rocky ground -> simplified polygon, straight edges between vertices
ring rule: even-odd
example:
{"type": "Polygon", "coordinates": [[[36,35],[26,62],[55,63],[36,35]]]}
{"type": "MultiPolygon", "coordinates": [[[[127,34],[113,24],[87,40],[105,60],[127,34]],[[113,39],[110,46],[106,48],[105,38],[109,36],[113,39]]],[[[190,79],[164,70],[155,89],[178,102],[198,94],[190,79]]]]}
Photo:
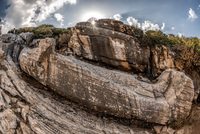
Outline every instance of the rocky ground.
{"type": "Polygon", "coordinates": [[[200,111],[198,95],[198,81],[183,71],[177,71],[177,65],[174,60],[174,52],[164,46],[152,48],[141,46],[134,37],[131,36],[134,31],[128,26],[120,22],[111,20],[99,20],[95,27],[88,23],[78,23],[76,27],[72,29],[72,36],[66,48],[61,51],[55,49],[55,40],[50,38],[35,40],[32,41],[32,33],[23,33],[19,35],[8,34],[1,37],[0,50],[0,133],[11,134],[25,134],[36,133],[40,134],[59,133],[115,133],[146,134],[152,133],[163,134],[195,134],[199,133],[200,119],[200,111]],[[30,42],[32,42],[32,48],[28,47],[30,42]]]}

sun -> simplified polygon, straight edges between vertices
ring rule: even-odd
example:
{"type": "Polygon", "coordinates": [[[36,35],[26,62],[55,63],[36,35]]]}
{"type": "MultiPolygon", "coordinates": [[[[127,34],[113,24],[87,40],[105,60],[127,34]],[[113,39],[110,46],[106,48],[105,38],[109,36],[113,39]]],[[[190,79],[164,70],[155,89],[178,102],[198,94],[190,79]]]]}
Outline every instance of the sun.
{"type": "Polygon", "coordinates": [[[89,11],[91,12],[86,12],[88,13],[83,14],[82,19],[82,21],[86,21],[91,18],[93,17],[97,19],[105,18],[105,16],[101,13],[94,11],[89,11]]]}

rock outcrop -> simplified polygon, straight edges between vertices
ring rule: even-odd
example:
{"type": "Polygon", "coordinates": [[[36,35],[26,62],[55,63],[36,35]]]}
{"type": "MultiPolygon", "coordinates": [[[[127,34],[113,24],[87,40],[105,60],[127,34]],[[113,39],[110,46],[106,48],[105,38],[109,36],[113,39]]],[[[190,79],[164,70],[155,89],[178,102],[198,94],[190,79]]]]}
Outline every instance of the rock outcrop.
{"type": "MultiPolygon", "coordinates": [[[[72,30],[73,34],[69,43],[68,46],[73,50],[74,54],[85,58],[91,60],[106,63],[106,64],[121,68],[127,70],[133,70],[136,72],[144,72],[147,70],[149,62],[150,52],[148,48],[143,49],[140,45],[140,44],[136,42],[134,37],[121,32],[116,31],[112,31],[114,30],[108,28],[108,25],[105,25],[106,28],[99,27],[93,26],[90,23],[89,27],[87,22],[83,23],[78,23],[74,29],[72,30]]],[[[113,25],[115,24],[114,22],[113,25]]],[[[119,28],[114,28],[117,29],[119,28]]]]}
{"type": "Polygon", "coordinates": [[[24,40],[26,44],[30,44],[33,39],[33,33],[27,32],[26,33],[22,33],[18,35],[24,40]]]}

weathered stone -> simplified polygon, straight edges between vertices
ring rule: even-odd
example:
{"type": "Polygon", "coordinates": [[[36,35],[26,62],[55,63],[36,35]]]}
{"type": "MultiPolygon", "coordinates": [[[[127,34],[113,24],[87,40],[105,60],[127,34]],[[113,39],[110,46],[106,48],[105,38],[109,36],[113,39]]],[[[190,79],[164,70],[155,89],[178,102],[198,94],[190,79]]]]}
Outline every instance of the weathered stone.
{"type": "Polygon", "coordinates": [[[11,56],[12,60],[16,63],[18,64],[18,60],[19,56],[20,53],[23,48],[23,46],[22,45],[15,42],[11,42],[13,43],[4,43],[1,45],[2,49],[5,53],[6,57],[7,55],[11,56]]]}
{"type": "Polygon", "coordinates": [[[5,55],[4,51],[1,49],[0,50],[0,59],[4,57],[5,55]]]}
{"type": "Polygon", "coordinates": [[[29,106],[21,102],[17,102],[17,106],[19,106],[21,110],[20,109],[21,116],[25,122],[26,120],[27,122],[27,115],[30,109],[29,110],[29,106]]]}
{"type": "Polygon", "coordinates": [[[21,122],[20,121],[20,126],[22,133],[23,134],[34,134],[34,133],[25,123],[21,122]]]}
{"type": "Polygon", "coordinates": [[[155,130],[156,134],[160,134],[161,130],[163,127],[164,126],[154,126],[154,132],[155,130]]]}
{"type": "Polygon", "coordinates": [[[33,33],[29,32],[25,32],[27,33],[22,33],[18,35],[23,39],[25,39],[23,40],[27,43],[25,44],[30,44],[33,39],[33,33]]]}
{"type": "MultiPolygon", "coordinates": [[[[134,33],[134,29],[133,27],[129,25],[123,24],[123,22],[115,20],[109,19],[100,19],[96,21],[95,22],[95,27],[98,27],[111,30],[114,31],[115,31],[127,34],[127,35],[131,35],[131,37],[134,33]]],[[[90,26],[88,27],[94,26],[89,22],[81,22],[76,24],[78,25],[76,26],[87,26],[85,27],[90,26]]]]}
{"type": "Polygon", "coordinates": [[[14,42],[20,44],[24,44],[24,40],[18,35],[10,33],[6,34],[3,34],[0,39],[1,41],[5,43],[9,43],[14,42]]]}
{"type": "Polygon", "coordinates": [[[156,134],[174,134],[175,132],[175,130],[169,127],[165,126],[160,130],[160,132],[156,134]]]}
{"type": "Polygon", "coordinates": [[[16,129],[17,129],[17,124],[19,120],[16,116],[11,109],[6,109],[6,110],[0,113],[0,132],[2,132],[4,134],[14,134],[16,129]]]}
{"type": "Polygon", "coordinates": [[[35,39],[28,45],[31,47],[38,47],[38,45],[41,39],[35,39]]]}
{"type": "Polygon", "coordinates": [[[158,79],[158,82],[154,84],[140,81],[134,76],[106,69],[89,64],[68,56],[63,56],[54,52],[55,42],[53,39],[44,39],[46,40],[41,40],[38,47],[33,49],[25,48],[21,52],[19,60],[21,68],[24,71],[46,86],[50,87],[55,91],[67,98],[71,99],[97,111],[116,116],[118,117],[129,118],[135,117],[149,122],[153,122],[162,124],[166,124],[170,121],[185,119],[189,115],[194,95],[194,89],[192,80],[183,73],[173,70],[165,70],[158,79]]]}
{"type": "Polygon", "coordinates": [[[150,67],[151,71],[151,77],[158,77],[162,72],[168,68],[175,68],[174,61],[173,56],[174,58],[174,53],[171,51],[165,46],[153,46],[155,47],[151,47],[151,59],[150,63],[151,69],[150,67]]]}
{"type": "Polygon", "coordinates": [[[81,23],[82,24],[77,24],[73,31],[72,37],[68,45],[73,51],[75,55],[81,56],[87,59],[101,62],[124,69],[129,70],[130,70],[132,67],[134,71],[139,71],[144,72],[148,68],[150,53],[148,47],[142,48],[135,40],[132,36],[124,34],[125,33],[117,32],[112,30],[106,29],[99,27],[85,26],[85,25],[81,23]]]}

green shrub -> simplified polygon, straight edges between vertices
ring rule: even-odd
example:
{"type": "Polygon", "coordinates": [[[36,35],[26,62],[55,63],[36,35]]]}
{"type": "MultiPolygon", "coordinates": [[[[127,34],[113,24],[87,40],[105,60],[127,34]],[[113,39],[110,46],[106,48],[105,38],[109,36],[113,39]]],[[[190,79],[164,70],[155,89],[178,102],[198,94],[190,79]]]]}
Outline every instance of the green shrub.
{"type": "Polygon", "coordinates": [[[151,30],[147,31],[144,35],[142,39],[142,43],[146,45],[151,45],[149,46],[154,45],[169,45],[171,44],[170,40],[166,34],[165,34],[161,31],[154,31],[151,30]]]}
{"type": "MultiPolygon", "coordinates": [[[[56,41],[56,48],[59,49],[67,45],[70,39],[71,35],[71,28],[56,28],[52,25],[45,24],[41,25],[37,27],[28,27],[16,29],[16,34],[19,34],[25,32],[32,32],[33,34],[33,39],[43,39],[48,37],[50,38],[54,38],[56,41]]],[[[9,34],[11,31],[10,29],[9,34]]]]}
{"type": "Polygon", "coordinates": [[[43,27],[43,28],[46,27],[50,27],[50,28],[55,26],[48,24],[43,24],[39,26],[38,27],[38,28],[43,27]]]}
{"type": "Polygon", "coordinates": [[[34,38],[38,39],[39,38],[44,39],[42,38],[51,37],[49,38],[53,37],[53,33],[51,29],[51,27],[41,26],[39,26],[39,28],[38,26],[34,32],[34,38]]]}

